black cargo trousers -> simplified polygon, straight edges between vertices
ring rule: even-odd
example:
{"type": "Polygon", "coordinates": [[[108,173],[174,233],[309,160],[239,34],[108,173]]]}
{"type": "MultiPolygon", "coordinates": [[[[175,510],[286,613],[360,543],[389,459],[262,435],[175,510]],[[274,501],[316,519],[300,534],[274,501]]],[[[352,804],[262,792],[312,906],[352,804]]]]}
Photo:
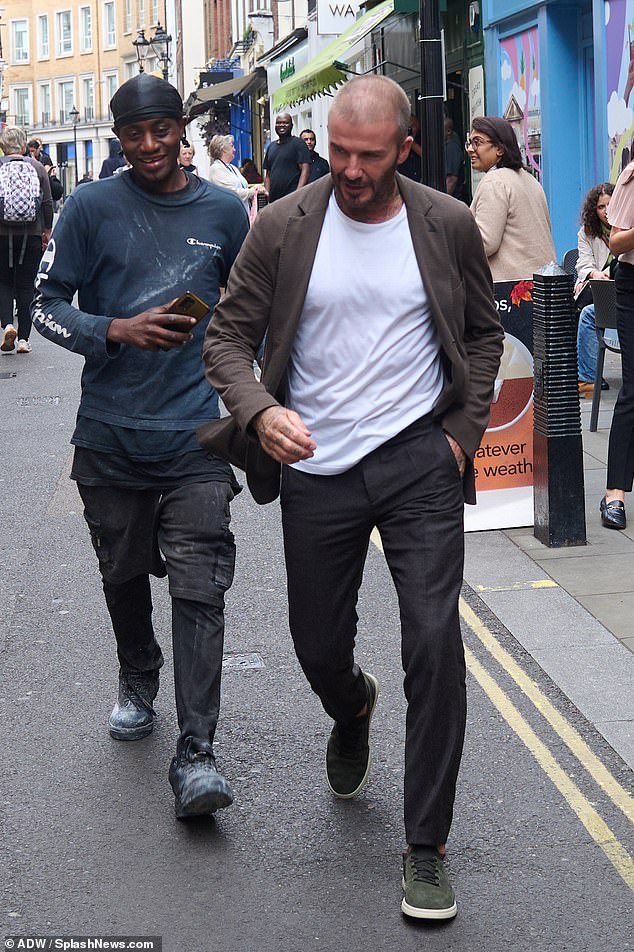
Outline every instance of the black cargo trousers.
{"type": "Polygon", "coordinates": [[[224,633],[224,594],[233,582],[235,559],[234,537],[230,530],[230,503],[234,494],[228,481],[188,482],[172,490],[135,490],[119,487],[78,485],[91,537],[99,562],[105,596],[116,640],[119,663],[123,672],[149,672],[161,668],[164,659],[152,626],[152,602],[149,576],[168,577],[172,606],[172,631],[176,704],[180,732],[178,752],[186,748],[211,752],[219,712],[224,633]]]}

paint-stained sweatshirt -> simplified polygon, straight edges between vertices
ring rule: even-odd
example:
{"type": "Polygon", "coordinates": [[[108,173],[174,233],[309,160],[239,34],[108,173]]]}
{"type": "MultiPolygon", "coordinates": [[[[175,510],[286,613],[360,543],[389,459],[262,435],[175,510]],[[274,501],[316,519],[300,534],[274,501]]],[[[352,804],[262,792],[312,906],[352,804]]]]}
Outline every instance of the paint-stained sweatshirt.
{"type": "Polygon", "coordinates": [[[149,431],[192,431],[203,422],[218,416],[218,397],[204,378],[201,352],[208,316],[193,329],[194,340],[180,348],[155,353],[105,340],[111,319],[134,317],[151,306],[165,304],[187,290],[194,292],[213,310],[233,262],[248,231],[248,218],[238,197],[191,175],[187,189],[174,193],[152,194],[137,187],[128,171],[120,175],[78,187],[67,200],[39,268],[32,313],[34,325],[43,336],[85,357],[79,416],[118,427],[149,431]],[[71,302],[78,291],[78,308],[71,302]]]}

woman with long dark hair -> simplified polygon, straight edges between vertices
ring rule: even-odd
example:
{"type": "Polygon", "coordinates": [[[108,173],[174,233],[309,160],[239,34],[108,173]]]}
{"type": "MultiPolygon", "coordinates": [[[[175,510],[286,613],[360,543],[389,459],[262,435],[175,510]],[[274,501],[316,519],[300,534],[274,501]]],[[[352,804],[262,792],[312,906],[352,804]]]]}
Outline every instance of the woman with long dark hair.
{"type": "Polygon", "coordinates": [[[608,211],[608,217],[611,227],[609,248],[618,259],[615,276],[617,324],[622,358],[622,385],[615,405],[609,437],[606,492],[600,504],[601,521],[604,527],[619,530],[626,528],[625,493],[631,492],[634,479],[634,162],[630,162],[620,175],[613,193],[608,211]]]}
{"type": "Polygon", "coordinates": [[[494,282],[530,278],[534,271],[556,259],[546,198],[540,183],[524,168],[520,151],[512,126],[507,120],[497,117],[474,117],[466,148],[473,170],[486,173],[478,186],[471,205],[471,209],[481,232],[494,282]]]}
{"type": "Polygon", "coordinates": [[[592,293],[588,281],[610,279],[611,263],[614,259],[609,247],[611,229],[607,216],[614,185],[608,182],[591,187],[584,200],[581,215],[581,227],[578,232],[577,282],[575,286],[575,297],[580,313],[577,337],[579,394],[590,399],[593,394],[598,350],[592,293]]]}

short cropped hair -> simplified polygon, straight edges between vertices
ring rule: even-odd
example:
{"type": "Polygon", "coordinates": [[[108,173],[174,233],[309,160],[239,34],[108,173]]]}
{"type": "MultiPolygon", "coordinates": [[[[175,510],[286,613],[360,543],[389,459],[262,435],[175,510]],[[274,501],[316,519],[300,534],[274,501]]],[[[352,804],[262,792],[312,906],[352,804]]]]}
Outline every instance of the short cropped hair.
{"type": "Polygon", "coordinates": [[[331,109],[349,122],[356,124],[395,120],[398,126],[401,141],[406,138],[410,124],[411,112],[411,105],[405,92],[397,83],[385,76],[369,75],[357,77],[346,82],[336,93],[331,109]]]}
{"type": "Polygon", "coordinates": [[[209,154],[212,159],[221,159],[222,153],[229,150],[234,143],[234,137],[231,135],[214,135],[211,140],[209,146],[209,154]]]}
{"type": "Polygon", "coordinates": [[[25,131],[20,127],[7,127],[2,130],[0,134],[0,147],[5,155],[18,154],[25,154],[27,141],[27,136],[25,131]]]}

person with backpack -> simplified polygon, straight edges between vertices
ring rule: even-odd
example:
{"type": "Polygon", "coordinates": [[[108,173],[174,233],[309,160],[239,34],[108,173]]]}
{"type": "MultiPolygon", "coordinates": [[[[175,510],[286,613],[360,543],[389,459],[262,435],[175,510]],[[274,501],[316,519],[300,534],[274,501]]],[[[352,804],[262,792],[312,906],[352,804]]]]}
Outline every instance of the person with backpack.
{"type": "Polygon", "coordinates": [[[20,127],[6,127],[0,134],[0,147],[4,153],[0,158],[0,318],[2,329],[0,352],[25,354],[31,351],[29,340],[31,327],[30,306],[34,292],[34,283],[42,253],[49,241],[53,222],[53,206],[50,181],[43,164],[26,155],[27,135],[20,127]],[[14,302],[16,306],[18,325],[17,330],[13,322],[14,302]]]}

